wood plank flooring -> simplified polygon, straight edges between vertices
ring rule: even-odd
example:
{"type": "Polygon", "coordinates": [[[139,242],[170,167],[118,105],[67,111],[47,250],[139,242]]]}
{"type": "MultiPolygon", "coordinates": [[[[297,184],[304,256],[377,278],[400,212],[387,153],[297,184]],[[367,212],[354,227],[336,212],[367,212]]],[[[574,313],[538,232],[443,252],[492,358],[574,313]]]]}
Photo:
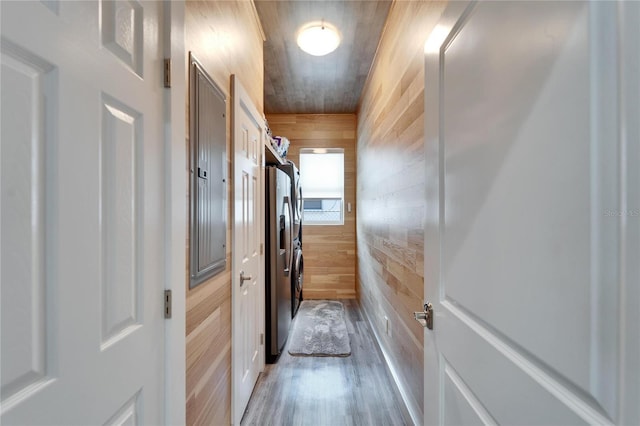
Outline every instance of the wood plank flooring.
{"type": "Polygon", "coordinates": [[[383,356],[367,321],[361,312],[358,302],[352,299],[342,301],[345,307],[345,315],[352,353],[350,357],[294,357],[288,354],[288,341],[280,358],[276,364],[266,366],[265,372],[259,378],[242,421],[242,425],[332,425],[412,425],[410,417],[384,361],[383,356]]]}

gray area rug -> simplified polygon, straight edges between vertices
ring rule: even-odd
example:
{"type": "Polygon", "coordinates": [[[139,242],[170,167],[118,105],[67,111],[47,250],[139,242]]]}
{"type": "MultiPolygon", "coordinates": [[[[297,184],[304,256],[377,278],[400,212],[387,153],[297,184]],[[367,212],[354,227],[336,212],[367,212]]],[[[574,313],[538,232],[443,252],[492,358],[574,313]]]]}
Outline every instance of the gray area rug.
{"type": "Polygon", "coordinates": [[[342,303],[337,301],[317,300],[309,300],[301,303],[293,325],[288,352],[294,356],[321,356],[344,357],[351,355],[350,343],[344,318],[344,307],[342,303]]]}

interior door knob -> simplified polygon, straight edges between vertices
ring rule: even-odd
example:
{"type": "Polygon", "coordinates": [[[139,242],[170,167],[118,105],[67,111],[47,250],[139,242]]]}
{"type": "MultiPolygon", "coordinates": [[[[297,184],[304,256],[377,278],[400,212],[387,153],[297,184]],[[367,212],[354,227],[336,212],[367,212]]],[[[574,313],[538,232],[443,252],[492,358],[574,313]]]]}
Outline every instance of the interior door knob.
{"type": "Polygon", "coordinates": [[[244,282],[252,279],[252,276],[250,275],[245,276],[244,273],[244,271],[241,271],[240,274],[240,285],[241,287],[244,283],[244,282]]]}
{"type": "Polygon", "coordinates": [[[414,319],[419,322],[425,327],[431,330],[433,329],[433,306],[430,302],[426,302],[424,306],[424,312],[414,312],[414,319]]]}

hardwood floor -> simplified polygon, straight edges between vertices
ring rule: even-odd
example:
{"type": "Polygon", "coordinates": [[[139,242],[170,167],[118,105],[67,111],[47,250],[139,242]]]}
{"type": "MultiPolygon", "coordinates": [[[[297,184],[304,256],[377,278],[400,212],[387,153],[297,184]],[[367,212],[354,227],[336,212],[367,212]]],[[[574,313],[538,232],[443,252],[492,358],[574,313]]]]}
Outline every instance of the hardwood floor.
{"type": "Polygon", "coordinates": [[[412,425],[410,417],[384,361],[383,356],[367,321],[361,312],[358,302],[352,299],[343,300],[352,353],[350,357],[294,357],[288,354],[288,341],[277,363],[266,367],[265,371],[259,378],[242,421],[242,425],[381,425],[412,425]]]}

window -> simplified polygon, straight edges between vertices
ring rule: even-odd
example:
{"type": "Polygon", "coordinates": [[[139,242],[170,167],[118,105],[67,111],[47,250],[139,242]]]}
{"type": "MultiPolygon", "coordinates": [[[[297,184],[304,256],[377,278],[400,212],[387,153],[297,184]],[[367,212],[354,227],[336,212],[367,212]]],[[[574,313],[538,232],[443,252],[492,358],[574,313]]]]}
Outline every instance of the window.
{"type": "Polygon", "coordinates": [[[344,221],[343,207],[344,203],[344,149],[338,148],[318,148],[310,149],[306,148],[300,150],[300,179],[304,201],[303,208],[303,224],[308,225],[342,225],[344,221]]]}

